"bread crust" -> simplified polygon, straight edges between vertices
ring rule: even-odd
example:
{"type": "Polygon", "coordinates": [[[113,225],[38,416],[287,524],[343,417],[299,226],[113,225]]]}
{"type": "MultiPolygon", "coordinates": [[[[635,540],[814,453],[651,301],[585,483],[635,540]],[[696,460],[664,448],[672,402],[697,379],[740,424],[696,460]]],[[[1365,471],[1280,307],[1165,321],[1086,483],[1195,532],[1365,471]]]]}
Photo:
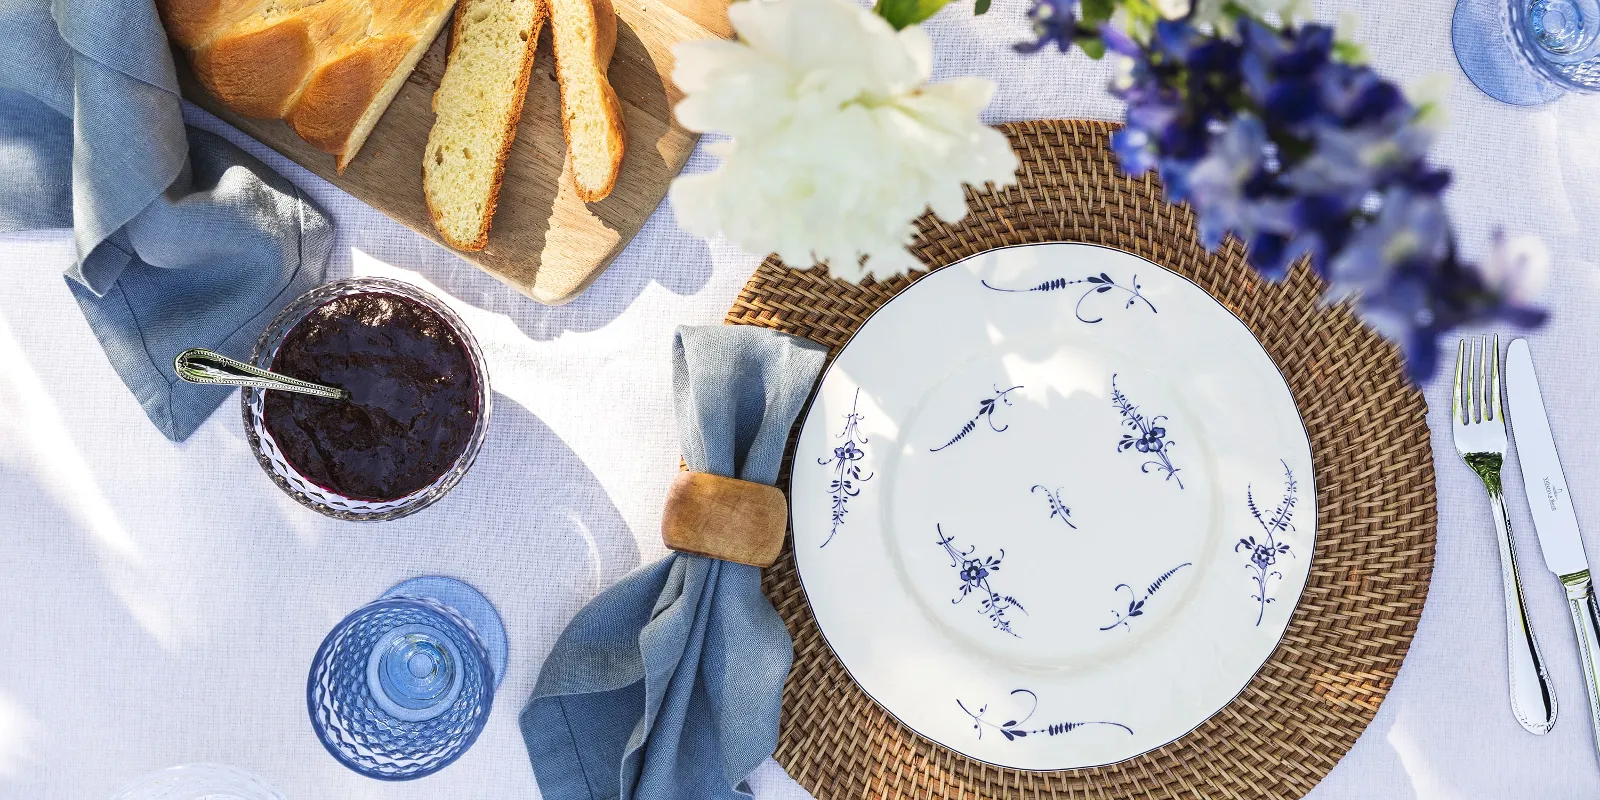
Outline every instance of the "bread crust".
{"type": "MultiPolygon", "coordinates": [[[[608,136],[605,144],[610,160],[606,183],[599,186],[586,186],[578,180],[576,169],[570,170],[577,196],[585,202],[594,202],[605,198],[610,194],[619,175],[626,145],[626,135],[620,101],[611,85],[608,75],[609,64],[614,54],[618,20],[610,0],[591,0],[590,7],[595,27],[594,56],[598,72],[595,78],[605,102],[608,136]]],[[[576,115],[568,103],[568,87],[559,65],[562,58],[558,36],[551,36],[558,65],[557,74],[563,108],[562,116],[564,137],[568,145],[568,158],[571,159],[573,149],[572,122],[576,115]]]]}
{"type": "Polygon", "coordinates": [[[618,24],[612,0],[592,0],[592,8],[595,16],[596,32],[595,51],[597,63],[602,76],[608,73],[610,63],[614,55],[618,24]]]}
{"type": "Polygon", "coordinates": [[[222,104],[246,116],[285,119],[309,144],[337,156],[340,172],[355,155],[377,116],[392,98],[395,72],[428,46],[456,0],[157,0],[158,11],[171,38],[187,50],[197,78],[222,104]]]}
{"type": "Polygon", "coordinates": [[[312,41],[308,24],[301,17],[290,17],[268,26],[219,38],[194,52],[192,60],[196,75],[207,90],[232,109],[247,116],[278,119],[288,113],[313,67],[316,48],[312,41]]]}
{"type": "MultiPolygon", "coordinates": [[[[469,241],[461,241],[450,235],[441,225],[443,215],[436,207],[428,184],[429,160],[433,149],[431,130],[428,145],[425,149],[422,167],[424,174],[424,199],[431,218],[442,239],[453,248],[465,251],[480,251],[486,247],[493,217],[497,209],[498,197],[503,181],[506,163],[515,139],[515,133],[521,117],[541,32],[549,16],[548,0],[535,0],[536,8],[532,26],[522,58],[521,70],[515,86],[512,104],[506,123],[502,145],[495,158],[492,181],[485,200],[485,208],[480,226],[475,237],[469,241]]],[[[446,75],[455,63],[463,19],[475,0],[464,0],[458,6],[452,23],[446,75]]],[[[432,102],[437,112],[438,89],[432,102]]]]}
{"type": "Polygon", "coordinates": [[[208,36],[217,29],[221,10],[221,0],[158,0],[157,7],[158,13],[171,40],[182,47],[191,49],[204,44],[208,36]]]}

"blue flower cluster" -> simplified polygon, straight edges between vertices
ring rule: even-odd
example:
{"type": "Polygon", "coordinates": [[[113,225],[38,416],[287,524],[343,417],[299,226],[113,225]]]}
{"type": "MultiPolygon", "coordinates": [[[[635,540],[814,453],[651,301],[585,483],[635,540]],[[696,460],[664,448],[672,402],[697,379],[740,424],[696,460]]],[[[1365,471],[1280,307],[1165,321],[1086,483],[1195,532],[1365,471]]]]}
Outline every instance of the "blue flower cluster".
{"type": "Polygon", "coordinates": [[[1053,43],[1062,53],[1070,50],[1075,36],[1079,33],[1076,11],[1077,0],[1035,0],[1028,13],[1034,36],[1032,40],[1014,45],[1017,52],[1033,53],[1053,43]]]}
{"type": "MultiPolygon", "coordinates": [[[[1203,27],[1186,20],[1163,20],[1151,25],[1146,43],[1107,23],[1099,31],[1106,49],[1126,57],[1111,91],[1127,102],[1126,125],[1112,142],[1122,167],[1130,175],[1156,169],[1171,200],[1192,205],[1204,243],[1214,250],[1230,232],[1247,244],[1251,264],[1274,280],[1305,254],[1336,296],[1354,295],[1363,318],[1401,347],[1414,378],[1427,378],[1437,367],[1437,339],[1456,325],[1502,320],[1519,325],[1538,325],[1544,312],[1512,302],[1477,269],[1458,260],[1441,196],[1450,174],[1427,163],[1432,137],[1424,112],[1372,69],[1340,57],[1332,28],[1314,24],[1276,26],[1242,15],[1232,31],[1203,27]]],[[[1035,15],[1036,32],[1062,46],[1062,35],[1035,15]]]]}

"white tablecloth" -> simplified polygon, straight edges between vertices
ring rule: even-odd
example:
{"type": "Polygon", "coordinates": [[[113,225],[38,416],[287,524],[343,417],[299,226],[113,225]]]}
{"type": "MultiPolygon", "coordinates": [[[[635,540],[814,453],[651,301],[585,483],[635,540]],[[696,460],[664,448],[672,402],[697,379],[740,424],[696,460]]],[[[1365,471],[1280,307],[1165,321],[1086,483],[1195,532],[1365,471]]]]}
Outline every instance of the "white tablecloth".
{"type": "MultiPolygon", "coordinates": [[[[567,620],[605,584],[663,554],[657,532],[663,495],[679,459],[670,410],[668,343],[675,324],[718,322],[760,259],[684,235],[664,207],[595,286],[568,307],[542,308],[296,166],[190,108],[191,120],[243,143],[312,194],[337,220],[338,242],[328,278],[386,274],[419,283],[458,308],[484,345],[497,394],[490,436],[474,471],[437,507],[402,521],[365,527],[324,519],[298,506],[264,478],[249,451],[232,401],[182,445],[162,439],[115,376],[59,276],[74,255],[66,232],[0,236],[0,611],[0,798],[94,800],[147,771],[178,763],[217,760],[257,772],[291,798],[535,798],[539,794],[515,723],[544,657],[567,620]],[[330,759],[309,729],[303,696],[307,666],[322,637],[342,616],[405,577],[432,573],[460,576],[482,588],[504,615],[511,639],[511,664],[484,736],[457,764],[416,783],[389,784],[361,778],[330,759]]],[[[1594,797],[1600,781],[1573,638],[1559,588],[1540,561],[1517,476],[1507,478],[1514,525],[1527,536],[1521,554],[1530,608],[1562,705],[1556,730],[1541,739],[1524,733],[1508,712],[1498,562],[1483,490],[1454,454],[1448,430],[1448,388],[1438,380],[1428,387],[1438,460],[1439,538],[1432,590],[1410,655],[1378,717],[1348,756],[1310,796],[1318,800],[1594,797]]],[[[1599,524],[1600,442],[1585,421],[1600,410],[1597,362],[1600,225],[1600,101],[1575,96],[1532,111],[1499,105],[1475,91],[1456,68],[1448,43],[1451,0],[1321,2],[1323,19],[1356,10],[1375,63],[1406,81],[1439,72],[1452,77],[1453,123],[1436,153],[1457,174],[1449,199],[1465,254],[1481,257],[1494,227],[1541,235],[1552,250],[1554,323],[1532,338],[1581,521],[1599,524]]],[[[1025,33],[1023,0],[1000,0],[979,20],[966,7],[947,9],[934,23],[939,75],[983,74],[1000,84],[990,121],[1054,117],[1117,118],[1119,107],[1103,91],[1108,69],[1076,55],[1023,58],[1008,48],[1025,33]]],[[[753,780],[763,799],[806,796],[771,762],[753,780]]],[[[1591,536],[1590,557],[1600,560],[1600,536],[1591,536]]]]}

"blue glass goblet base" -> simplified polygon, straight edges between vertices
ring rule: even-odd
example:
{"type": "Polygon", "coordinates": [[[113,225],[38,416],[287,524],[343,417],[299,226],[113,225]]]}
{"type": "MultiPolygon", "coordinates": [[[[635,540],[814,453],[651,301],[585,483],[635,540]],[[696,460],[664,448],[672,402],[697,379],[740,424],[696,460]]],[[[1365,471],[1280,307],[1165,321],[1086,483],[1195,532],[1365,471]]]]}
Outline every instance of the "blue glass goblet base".
{"type": "Polygon", "coordinates": [[[452,578],[428,577],[405,582],[347,616],[327,635],[314,658],[307,684],[307,702],[313,728],[328,752],[351,770],[381,780],[409,780],[429,775],[447,766],[472,746],[488,719],[498,676],[481,630],[495,639],[503,671],[505,646],[504,629],[494,608],[473,588],[452,578]],[[463,610],[479,618],[469,619],[463,610]]]}
{"type": "Polygon", "coordinates": [[[1452,20],[1452,41],[1455,55],[1463,71],[1477,87],[1492,98],[1508,104],[1526,106],[1548,103],[1566,93],[1562,87],[1535,69],[1520,50],[1511,32],[1508,2],[1528,2],[1528,0],[1458,0],[1452,20]]]}

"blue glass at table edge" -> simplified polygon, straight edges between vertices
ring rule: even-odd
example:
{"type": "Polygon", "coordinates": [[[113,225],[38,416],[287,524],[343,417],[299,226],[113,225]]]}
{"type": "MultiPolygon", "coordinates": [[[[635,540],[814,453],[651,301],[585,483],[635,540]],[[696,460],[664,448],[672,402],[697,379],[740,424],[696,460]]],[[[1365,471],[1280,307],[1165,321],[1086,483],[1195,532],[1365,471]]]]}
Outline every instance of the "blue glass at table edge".
{"type": "Polygon", "coordinates": [[[1464,73],[1483,92],[1496,100],[1515,105],[1534,105],[1552,101],[1568,91],[1600,91],[1600,0],[1458,0],[1452,20],[1452,45],[1464,73]]]}

